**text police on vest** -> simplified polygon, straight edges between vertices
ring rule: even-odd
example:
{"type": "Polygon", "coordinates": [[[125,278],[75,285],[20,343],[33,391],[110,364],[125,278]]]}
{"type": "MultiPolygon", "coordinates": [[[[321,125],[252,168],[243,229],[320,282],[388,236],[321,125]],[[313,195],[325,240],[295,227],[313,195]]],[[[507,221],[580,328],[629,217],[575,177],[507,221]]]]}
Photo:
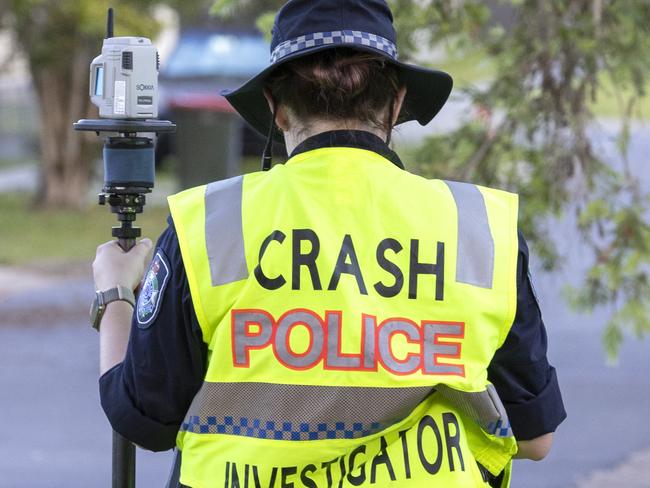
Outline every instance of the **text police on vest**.
{"type": "Polygon", "coordinates": [[[231,310],[232,355],[233,367],[250,368],[250,351],[271,350],[277,361],[288,369],[307,370],[320,366],[326,370],[345,370],[363,372],[377,371],[379,364],[388,372],[398,375],[408,375],[420,372],[425,375],[450,375],[465,376],[465,364],[445,363],[444,359],[461,359],[462,342],[465,337],[465,324],[461,322],[442,322],[424,319],[420,324],[405,318],[389,318],[378,324],[375,316],[362,313],[359,354],[348,354],[341,351],[343,311],[327,311],[322,319],[316,312],[302,308],[288,311],[276,320],[268,311],[259,309],[231,310]],[[291,338],[298,328],[304,329],[309,337],[308,350],[299,352],[292,349],[291,338]],[[402,336],[412,345],[416,346],[416,351],[408,352],[404,358],[397,357],[393,349],[394,336],[402,336]]]}

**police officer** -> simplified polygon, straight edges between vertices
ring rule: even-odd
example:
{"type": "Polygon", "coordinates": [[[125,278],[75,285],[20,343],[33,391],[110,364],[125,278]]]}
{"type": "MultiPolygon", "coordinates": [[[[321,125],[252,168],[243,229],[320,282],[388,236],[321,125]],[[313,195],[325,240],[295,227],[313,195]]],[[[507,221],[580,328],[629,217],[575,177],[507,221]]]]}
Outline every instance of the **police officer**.
{"type": "Polygon", "coordinates": [[[126,254],[114,242],[100,246],[93,268],[98,291],[135,289],[144,273],[135,314],[122,292],[108,305],[101,323],[101,403],[114,429],[140,446],[157,451],[177,446],[182,454],[180,482],[192,487],[231,486],[331,487],[336,486],[509,486],[512,456],[541,460],[549,452],[553,431],[566,418],[555,372],[546,359],[546,333],[528,274],[528,249],[517,229],[517,196],[509,193],[464,183],[424,179],[407,172],[388,144],[394,124],[414,120],[426,125],[446,102],[453,83],[448,74],[399,62],[391,13],[384,0],[291,0],[278,13],[273,31],[271,66],[225,97],[254,128],[286,143],[290,160],[270,170],[214,183],[171,196],[169,226],[154,248],[148,239],[126,254]]]}

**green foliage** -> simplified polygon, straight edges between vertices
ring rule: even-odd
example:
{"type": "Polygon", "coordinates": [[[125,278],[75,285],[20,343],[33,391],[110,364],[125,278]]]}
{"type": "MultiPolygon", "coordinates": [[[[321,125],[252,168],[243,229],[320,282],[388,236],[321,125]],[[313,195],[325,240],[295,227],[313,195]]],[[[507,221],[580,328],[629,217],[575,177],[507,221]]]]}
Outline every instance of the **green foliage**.
{"type": "Polygon", "coordinates": [[[260,32],[264,33],[268,40],[270,41],[271,37],[271,33],[275,17],[275,12],[270,11],[261,15],[257,20],[256,24],[260,32]]]}
{"type": "Polygon", "coordinates": [[[157,2],[150,0],[8,0],[8,6],[4,14],[0,19],[0,26],[9,27],[16,33],[20,46],[28,57],[31,65],[38,66],[61,63],[66,58],[65,54],[76,51],[79,47],[96,46],[94,51],[99,52],[106,27],[106,12],[109,7],[114,7],[116,15],[115,35],[134,35],[151,36],[159,29],[155,21],[142,22],[142,18],[153,19],[148,10],[157,2]]]}
{"type": "Polygon", "coordinates": [[[173,9],[179,15],[180,25],[184,26],[210,25],[214,22],[209,13],[213,3],[213,0],[163,0],[156,3],[162,3],[167,5],[173,9]]]}
{"type": "Polygon", "coordinates": [[[251,24],[255,23],[260,31],[270,38],[270,34],[274,18],[276,11],[286,2],[277,0],[214,0],[211,13],[222,21],[227,22],[237,19],[249,19],[251,24]]]}
{"type": "MultiPolygon", "coordinates": [[[[420,60],[430,47],[443,50],[457,60],[474,59],[479,53],[489,64],[491,77],[475,87],[465,80],[455,92],[471,106],[453,132],[428,138],[415,154],[420,163],[412,169],[425,175],[468,181],[515,191],[521,195],[520,225],[546,270],[559,266],[562,254],[548,238],[548,219],[576,212],[576,236],[562,236],[568,240],[579,236],[594,259],[580,287],[569,291],[571,302],[579,309],[589,311],[598,306],[610,306],[613,311],[602,340],[610,357],[615,357],[627,328],[640,337],[650,330],[650,197],[641,189],[628,161],[630,121],[639,113],[650,77],[650,0],[619,2],[611,0],[503,0],[489,3],[477,0],[440,1],[428,0],[389,0],[394,13],[402,59],[420,60]],[[608,113],[615,109],[621,126],[617,144],[622,167],[602,159],[587,131],[597,123],[592,109],[597,101],[608,100],[608,113]]],[[[280,6],[282,1],[217,0],[213,11],[225,17],[242,13],[261,15],[267,33],[270,12],[280,6]]]]}
{"type": "Polygon", "coordinates": [[[606,327],[603,337],[603,343],[607,352],[609,364],[615,364],[617,361],[617,352],[620,348],[623,342],[623,336],[621,328],[617,326],[615,321],[613,319],[606,327]]]}
{"type": "Polygon", "coordinates": [[[519,191],[523,198],[523,225],[539,248],[540,227],[548,214],[571,208],[576,210],[578,232],[592,252],[594,260],[580,287],[572,290],[573,304],[580,310],[590,311],[599,306],[608,306],[613,310],[603,338],[609,357],[615,357],[622,341],[625,327],[641,338],[650,328],[650,284],[650,236],[648,195],[643,193],[627,159],[630,139],[630,123],[644,95],[650,72],[650,37],[648,33],[650,2],[539,1],[528,1],[512,4],[515,20],[507,35],[501,33],[495,37],[484,28],[476,38],[487,49],[499,74],[485,89],[468,94],[471,101],[502,117],[498,127],[505,128],[493,145],[495,149],[482,157],[481,149],[490,138],[474,139],[472,156],[452,165],[443,161],[438,170],[445,172],[473,161],[478,155],[481,160],[470,178],[490,184],[496,174],[506,178],[503,187],[519,191]],[[616,98],[621,123],[617,146],[622,167],[615,161],[606,161],[595,148],[586,130],[596,122],[590,108],[596,97],[605,95],[616,98]],[[531,177],[518,182],[509,168],[513,161],[531,177]],[[522,145],[529,150],[528,155],[501,149],[522,145]]]}
{"type": "Polygon", "coordinates": [[[546,268],[557,266],[560,253],[548,239],[546,229],[549,215],[562,215],[573,209],[577,217],[576,234],[580,236],[594,259],[579,288],[571,290],[570,299],[577,308],[587,311],[606,305],[613,310],[604,335],[604,343],[610,357],[615,357],[627,328],[640,337],[650,330],[650,227],[650,203],[628,161],[630,122],[637,113],[650,75],[650,1],[625,2],[582,0],[523,0],[498,2],[507,14],[493,19],[485,2],[470,0],[458,2],[413,2],[396,0],[394,5],[407,3],[411,32],[426,33],[433,44],[443,43],[459,57],[471,55],[479,45],[491,61],[495,76],[481,88],[469,87],[462,93],[474,109],[453,133],[430,138],[419,151],[419,160],[431,162],[420,168],[426,174],[480,183],[516,191],[522,196],[520,223],[546,268]],[[596,123],[591,108],[598,97],[615,98],[621,123],[617,146],[622,165],[603,160],[587,130],[596,123]]]}

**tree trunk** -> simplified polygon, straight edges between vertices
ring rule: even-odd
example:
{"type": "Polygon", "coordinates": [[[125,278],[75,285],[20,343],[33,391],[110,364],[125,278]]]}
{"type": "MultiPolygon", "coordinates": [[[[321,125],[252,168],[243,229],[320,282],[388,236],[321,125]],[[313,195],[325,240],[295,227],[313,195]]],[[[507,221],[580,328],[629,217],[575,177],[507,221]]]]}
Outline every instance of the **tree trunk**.
{"type": "Polygon", "coordinates": [[[91,173],[92,154],[97,145],[95,134],[81,133],[73,130],[72,124],[78,120],[89,116],[91,105],[88,93],[88,76],[91,54],[88,48],[80,46],[73,51],[60,56],[58,65],[32,65],[31,69],[34,85],[40,104],[40,144],[42,159],[42,188],[36,200],[39,205],[50,208],[56,207],[79,208],[85,205],[91,173]]]}

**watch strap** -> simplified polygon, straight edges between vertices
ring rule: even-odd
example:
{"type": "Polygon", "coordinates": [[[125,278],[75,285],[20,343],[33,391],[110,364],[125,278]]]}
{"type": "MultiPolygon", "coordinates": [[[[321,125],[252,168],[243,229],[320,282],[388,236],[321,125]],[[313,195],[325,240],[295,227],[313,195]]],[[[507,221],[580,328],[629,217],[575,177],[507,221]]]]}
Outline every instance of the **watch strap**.
{"type": "Polygon", "coordinates": [[[100,300],[100,304],[107,305],[114,301],[125,301],[129,303],[134,307],[135,305],[135,296],[132,290],[126,287],[122,286],[118,286],[102,292],[97,292],[98,297],[101,296],[100,300]]]}
{"type": "Polygon", "coordinates": [[[107,305],[115,301],[125,301],[135,307],[136,298],[133,291],[127,287],[121,286],[122,285],[103,291],[97,291],[95,297],[91,310],[91,323],[92,327],[99,331],[99,326],[107,305]]]}

